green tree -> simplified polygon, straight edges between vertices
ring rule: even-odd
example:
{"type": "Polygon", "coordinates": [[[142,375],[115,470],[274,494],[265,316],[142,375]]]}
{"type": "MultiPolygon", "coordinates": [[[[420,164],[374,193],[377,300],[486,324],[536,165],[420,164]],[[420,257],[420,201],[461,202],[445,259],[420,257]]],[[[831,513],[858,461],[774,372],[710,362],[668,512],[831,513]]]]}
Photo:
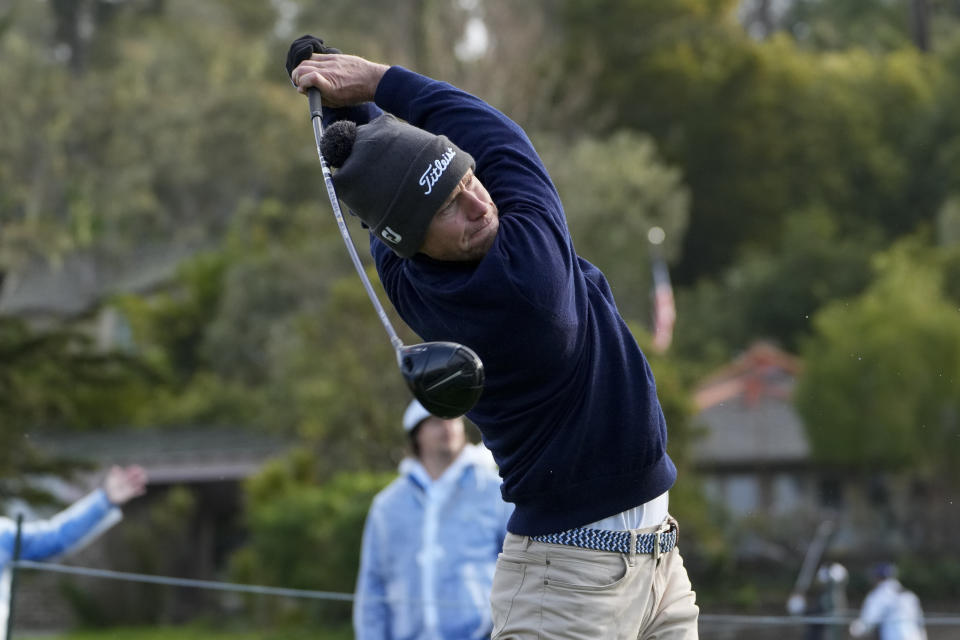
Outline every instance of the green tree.
{"type": "MultiPolygon", "coordinates": [[[[404,440],[399,424],[403,411],[411,397],[400,373],[392,347],[373,310],[362,286],[354,274],[335,282],[325,307],[319,314],[305,313],[295,318],[295,330],[279,348],[275,381],[271,387],[279,406],[286,406],[279,416],[295,426],[296,432],[312,451],[317,477],[322,479],[339,470],[380,469],[392,468],[402,456],[404,440]]],[[[406,345],[420,341],[395,317],[393,321],[406,345]]]]}
{"type": "Polygon", "coordinates": [[[71,330],[33,331],[18,319],[0,318],[0,426],[0,500],[16,495],[40,500],[44,494],[33,489],[29,482],[29,474],[69,472],[74,467],[69,460],[50,459],[34,449],[27,434],[38,428],[92,428],[122,424],[134,414],[137,404],[145,399],[144,385],[151,373],[135,359],[120,353],[105,353],[95,348],[85,335],[71,330]]]}
{"type": "Polygon", "coordinates": [[[788,31],[804,46],[824,50],[862,47],[877,51],[897,49],[907,46],[915,46],[923,50],[935,49],[951,30],[955,30],[960,16],[960,9],[954,3],[924,0],[848,0],[844,2],[819,2],[815,0],[800,0],[793,2],[779,26],[788,31]]]}
{"type": "MultiPolygon", "coordinates": [[[[249,502],[246,517],[250,534],[247,545],[231,558],[231,572],[235,579],[245,582],[306,589],[352,592],[355,585],[360,556],[361,535],[368,508],[375,494],[393,478],[395,474],[341,473],[320,485],[311,481],[313,464],[305,450],[291,459],[273,464],[248,482],[247,493],[249,502]]],[[[312,612],[326,621],[337,615],[348,620],[349,609],[317,605],[312,612]]],[[[306,606],[292,613],[288,610],[282,614],[287,617],[308,615],[306,606]]],[[[269,617],[281,616],[280,610],[267,611],[269,617]]]]}
{"type": "Polygon", "coordinates": [[[829,304],[815,319],[816,334],[803,344],[805,370],[798,385],[796,403],[808,429],[815,456],[822,461],[863,469],[912,469],[927,477],[941,476],[956,481],[960,452],[957,435],[960,430],[960,314],[958,300],[946,298],[943,288],[944,250],[935,250],[914,237],[875,257],[876,279],[860,297],[829,304]]]}
{"type": "MultiPolygon", "coordinates": [[[[266,28],[253,38],[254,25],[275,11],[262,3],[131,2],[119,4],[88,0],[75,3],[19,3],[6,14],[0,34],[0,83],[19,89],[0,93],[0,278],[42,260],[56,264],[64,254],[82,248],[98,256],[137,254],[143,248],[170,243],[207,251],[183,269],[176,284],[148,299],[129,296],[119,302],[137,331],[138,355],[164,375],[138,413],[138,420],[165,424],[186,421],[243,422],[263,413],[251,385],[264,382],[267,361],[263,356],[270,318],[289,313],[308,276],[321,288],[330,270],[314,265],[322,275],[302,273],[296,281],[289,277],[290,266],[254,266],[214,248],[235,222],[265,207],[274,217],[250,232],[259,233],[306,202],[315,207],[321,194],[314,147],[302,104],[289,87],[266,28]],[[244,289],[260,293],[257,310],[241,301],[244,289]],[[232,63],[238,54],[231,42],[243,42],[243,64],[232,63]],[[280,301],[288,303],[270,315],[269,307],[280,301]],[[232,337],[223,324],[238,323],[232,337]]],[[[285,251],[279,244],[269,256],[259,251],[256,258],[266,263],[285,251]]],[[[316,234],[318,253],[330,250],[316,234]]],[[[316,230],[300,227],[306,239],[316,230]]]]}
{"type": "Polygon", "coordinates": [[[689,359],[700,359],[708,368],[724,361],[759,337],[771,339],[791,350],[796,350],[801,340],[812,332],[812,320],[820,308],[834,300],[858,295],[870,281],[870,258],[883,245],[879,236],[865,233],[859,238],[841,236],[834,216],[821,208],[789,214],[777,246],[770,249],[756,249],[745,253],[743,258],[713,279],[700,281],[697,286],[684,290],[678,297],[678,314],[675,350],[689,359]]]}
{"type": "Polygon", "coordinates": [[[569,0],[562,5],[567,46],[563,58],[571,81],[564,91],[592,97],[581,114],[582,126],[592,132],[631,128],[651,133],[667,161],[681,169],[692,196],[691,220],[675,275],[682,284],[690,284],[736,262],[745,249],[767,246],[780,235],[788,212],[820,206],[836,213],[843,234],[856,234],[877,225],[889,239],[910,231],[934,218],[954,174],[942,154],[942,141],[957,138],[954,101],[956,81],[938,57],[922,56],[913,47],[874,55],[860,49],[826,54],[801,50],[791,38],[783,36],[760,42],[750,39],[734,18],[734,3],[703,0],[606,0],[601,3],[569,0]],[[588,90],[579,82],[588,77],[588,90]]]}
{"type": "MultiPolygon", "coordinates": [[[[190,260],[167,290],[145,299],[130,297],[122,300],[143,357],[166,376],[139,414],[138,422],[171,426],[190,423],[217,424],[269,430],[299,437],[314,453],[318,480],[343,469],[382,468],[396,462],[404,440],[396,424],[410,396],[403,382],[392,347],[345,252],[328,207],[312,205],[284,209],[279,201],[269,200],[239,211],[223,249],[190,260]]],[[[418,341],[395,315],[392,320],[408,344],[418,341]]],[[[373,270],[367,275],[377,283],[373,270]]],[[[366,241],[365,230],[357,238],[366,241]]]]}
{"type": "MultiPolygon", "coordinates": [[[[244,41],[243,64],[234,64],[235,49],[221,44],[243,39],[227,3],[203,4],[169,2],[162,11],[133,10],[148,3],[126,3],[110,20],[95,21],[96,37],[89,41],[82,68],[72,69],[60,59],[73,54],[54,45],[38,47],[50,25],[41,5],[20,3],[10,26],[0,39],[0,53],[5,61],[0,76],[2,84],[19,90],[0,93],[0,222],[6,231],[0,239],[0,271],[14,269],[33,256],[54,257],[75,248],[94,246],[103,251],[135,251],[145,245],[175,242],[197,247],[218,238],[240,203],[279,194],[292,200],[315,196],[299,167],[307,165],[313,150],[307,127],[293,127],[302,105],[290,98],[290,90],[266,40],[244,41]]],[[[76,3],[82,11],[114,3],[76,3]]]]}

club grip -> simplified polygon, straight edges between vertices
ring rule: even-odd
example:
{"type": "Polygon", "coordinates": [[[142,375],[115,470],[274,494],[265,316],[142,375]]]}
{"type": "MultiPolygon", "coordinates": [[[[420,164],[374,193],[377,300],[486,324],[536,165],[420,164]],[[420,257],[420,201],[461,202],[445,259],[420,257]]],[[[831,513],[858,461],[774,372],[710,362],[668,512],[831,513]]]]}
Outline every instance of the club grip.
{"type": "Polygon", "coordinates": [[[316,117],[322,117],[322,99],[321,92],[316,88],[312,87],[308,89],[308,99],[311,116],[311,118],[316,117]]]}

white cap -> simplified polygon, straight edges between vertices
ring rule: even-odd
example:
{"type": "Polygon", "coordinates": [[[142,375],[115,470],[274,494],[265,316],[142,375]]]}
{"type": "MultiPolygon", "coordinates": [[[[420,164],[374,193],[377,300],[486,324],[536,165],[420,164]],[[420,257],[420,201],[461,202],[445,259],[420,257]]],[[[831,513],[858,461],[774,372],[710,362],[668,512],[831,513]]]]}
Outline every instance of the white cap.
{"type": "Polygon", "coordinates": [[[404,414],[403,423],[405,431],[409,433],[424,420],[433,414],[428,411],[415,399],[411,401],[404,414]]]}

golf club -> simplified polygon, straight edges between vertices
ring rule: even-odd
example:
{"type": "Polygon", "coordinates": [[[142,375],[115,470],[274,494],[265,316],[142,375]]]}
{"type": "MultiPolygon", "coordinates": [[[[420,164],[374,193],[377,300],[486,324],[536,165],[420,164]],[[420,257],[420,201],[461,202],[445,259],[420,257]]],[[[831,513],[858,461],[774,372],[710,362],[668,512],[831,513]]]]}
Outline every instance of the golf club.
{"type": "Polygon", "coordinates": [[[319,90],[312,88],[308,90],[309,107],[324,180],[337,224],[357,272],[394,348],[401,372],[411,392],[430,413],[441,418],[453,418],[461,416],[474,406],[482,393],[484,380],[483,364],[475,352],[463,345],[452,342],[428,342],[407,346],[402,343],[376,295],[363,267],[342,214],[332,179],[332,174],[321,150],[321,141],[323,136],[321,95],[319,90]]]}

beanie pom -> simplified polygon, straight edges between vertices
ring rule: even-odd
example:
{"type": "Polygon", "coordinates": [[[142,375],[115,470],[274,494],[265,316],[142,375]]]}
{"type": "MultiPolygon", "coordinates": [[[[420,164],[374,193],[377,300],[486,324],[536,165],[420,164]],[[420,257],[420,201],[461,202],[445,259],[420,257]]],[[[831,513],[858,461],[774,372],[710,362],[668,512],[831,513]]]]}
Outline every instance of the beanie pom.
{"type": "Polygon", "coordinates": [[[321,141],[321,153],[328,164],[335,168],[341,167],[351,153],[356,139],[357,131],[357,126],[355,122],[347,120],[341,120],[334,123],[325,129],[321,141]]]}

